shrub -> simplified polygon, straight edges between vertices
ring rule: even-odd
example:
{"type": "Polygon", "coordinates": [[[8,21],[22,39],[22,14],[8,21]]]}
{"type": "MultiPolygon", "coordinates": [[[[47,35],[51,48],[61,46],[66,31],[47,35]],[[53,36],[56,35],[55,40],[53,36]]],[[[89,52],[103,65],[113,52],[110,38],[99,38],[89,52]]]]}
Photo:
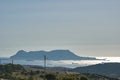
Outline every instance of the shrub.
{"type": "Polygon", "coordinates": [[[89,80],[84,76],[83,76],[79,79],[82,80],[89,80]]]}
{"type": "Polygon", "coordinates": [[[56,76],[53,74],[46,74],[45,77],[47,80],[56,80],[56,76]]]}
{"type": "Polygon", "coordinates": [[[62,80],[79,80],[77,76],[70,74],[72,75],[66,75],[62,77],[62,80]]]}

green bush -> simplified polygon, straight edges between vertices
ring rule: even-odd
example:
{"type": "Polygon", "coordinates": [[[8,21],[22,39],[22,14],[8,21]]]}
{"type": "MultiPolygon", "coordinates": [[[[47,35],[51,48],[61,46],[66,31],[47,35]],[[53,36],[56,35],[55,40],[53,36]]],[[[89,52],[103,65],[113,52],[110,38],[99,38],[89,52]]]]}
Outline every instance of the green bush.
{"type": "Polygon", "coordinates": [[[47,80],[56,80],[56,76],[53,74],[46,74],[45,77],[47,80]]]}
{"type": "Polygon", "coordinates": [[[79,79],[82,80],[89,80],[84,76],[83,76],[79,79]]]}
{"type": "Polygon", "coordinates": [[[62,80],[78,80],[80,79],[76,76],[71,74],[72,75],[66,75],[62,77],[62,80]]]}
{"type": "Polygon", "coordinates": [[[28,80],[34,80],[32,76],[30,76],[28,80]]]}

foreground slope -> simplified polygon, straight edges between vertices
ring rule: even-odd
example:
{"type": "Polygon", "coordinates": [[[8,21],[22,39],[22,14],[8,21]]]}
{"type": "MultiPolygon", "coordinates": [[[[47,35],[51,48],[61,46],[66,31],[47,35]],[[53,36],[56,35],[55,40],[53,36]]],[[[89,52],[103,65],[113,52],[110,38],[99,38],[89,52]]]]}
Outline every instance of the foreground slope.
{"type": "Polygon", "coordinates": [[[55,70],[51,70],[51,67],[49,70],[47,67],[46,72],[44,72],[44,68],[39,66],[31,66],[29,65],[25,66],[14,64],[6,64],[4,65],[0,65],[0,80],[118,80],[120,79],[112,78],[108,77],[95,74],[83,74],[79,73],[81,74],[74,72],[72,72],[64,70],[59,70],[61,69],[55,70]]]}

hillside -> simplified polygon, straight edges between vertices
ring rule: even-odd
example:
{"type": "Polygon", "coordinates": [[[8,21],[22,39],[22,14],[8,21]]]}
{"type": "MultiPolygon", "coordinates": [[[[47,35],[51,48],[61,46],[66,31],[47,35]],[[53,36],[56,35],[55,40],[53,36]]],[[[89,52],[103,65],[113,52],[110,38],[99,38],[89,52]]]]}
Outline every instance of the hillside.
{"type": "Polygon", "coordinates": [[[64,70],[60,70],[59,68],[57,68],[54,70],[50,68],[51,69],[46,69],[45,73],[44,70],[44,68],[43,67],[35,66],[28,66],[30,65],[24,66],[13,64],[7,64],[5,65],[0,65],[0,80],[118,80],[120,79],[112,78],[108,77],[95,74],[88,74],[78,73],[69,71],[62,69],[64,70]]]}
{"type": "Polygon", "coordinates": [[[72,52],[68,50],[55,50],[47,52],[48,51],[33,51],[27,52],[23,50],[18,51],[15,55],[14,55],[9,58],[13,59],[17,59],[28,60],[43,60],[43,56],[46,55],[48,60],[96,60],[96,58],[88,57],[82,57],[78,56],[72,52]]]}
{"type": "Polygon", "coordinates": [[[111,77],[120,78],[120,72],[119,67],[120,69],[120,63],[105,63],[103,64],[98,64],[90,66],[82,67],[78,67],[72,70],[73,71],[83,73],[87,73],[96,74],[103,75],[111,77]]]}

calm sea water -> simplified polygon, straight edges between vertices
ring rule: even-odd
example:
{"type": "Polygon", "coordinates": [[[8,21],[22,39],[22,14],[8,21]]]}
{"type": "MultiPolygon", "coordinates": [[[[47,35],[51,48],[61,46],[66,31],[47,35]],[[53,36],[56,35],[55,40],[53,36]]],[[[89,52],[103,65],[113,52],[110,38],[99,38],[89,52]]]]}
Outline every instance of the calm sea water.
{"type": "MultiPolygon", "coordinates": [[[[47,60],[47,66],[50,67],[67,67],[72,68],[85,66],[97,64],[101,63],[105,63],[116,62],[120,63],[120,57],[97,57],[97,59],[106,59],[104,60],[58,60],[60,61],[47,60]]],[[[14,64],[29,65],[36,65],[43,66],[44,65],[44,61],[42,60],[37,60],[31,61],[33,60],[14,60],[14,62],[13,60],[14,64]]],[[[0,63],[5,64],[10,63],[13,61],[9,59],[5,59],[0,61],[2,62],[0,63]]]]}

